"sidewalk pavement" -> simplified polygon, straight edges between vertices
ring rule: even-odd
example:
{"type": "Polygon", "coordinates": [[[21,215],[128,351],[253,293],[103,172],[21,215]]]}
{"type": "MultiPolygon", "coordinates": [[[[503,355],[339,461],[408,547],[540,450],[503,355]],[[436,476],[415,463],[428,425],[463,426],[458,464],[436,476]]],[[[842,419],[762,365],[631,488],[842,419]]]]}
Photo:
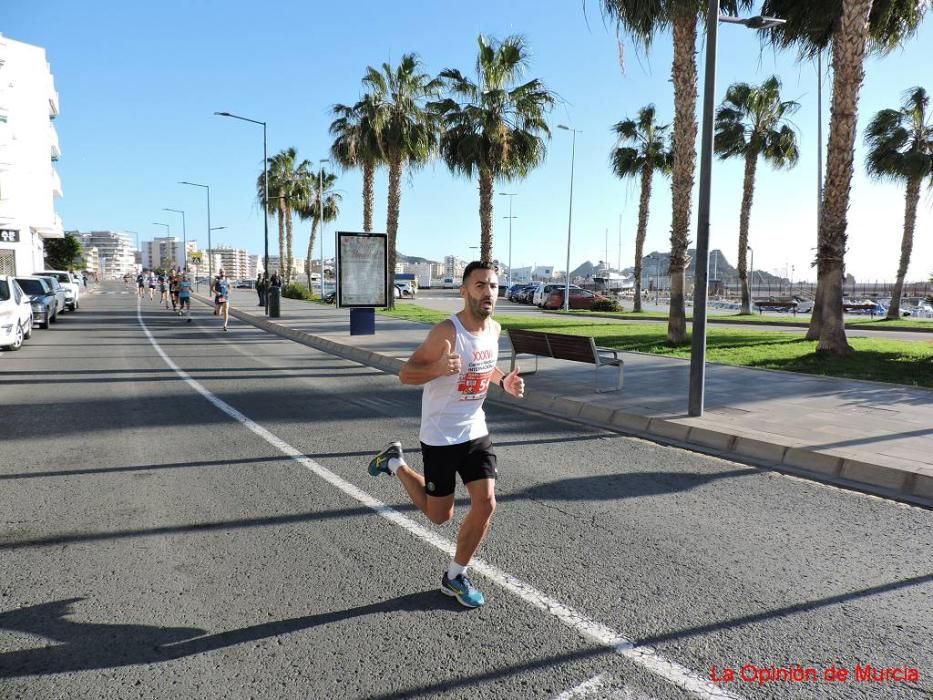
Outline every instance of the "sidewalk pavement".
{"type": "MultiPolygon", "coordinates": [[[[622,391],[597,394],[592,365],[539,358],[538,372],[526,377],[525,399],[518,400],[493,387],[488,399],[573,420],[629,433],[887,497],[933,507],[933,390],[880,383],[711,364],[707,366],[704,417],[694,419],[686,415],[690,361],[648,354],[624,352],[624,381],[622,391]]],[[[377,315],[375,336],[350,336],[348,309],[282,298],[280,319],[266,319],[254,291],[234,290],[231,316],[297,342],[394,374],[426,336],[427,325],[377,315]]],[[[499,367],[508,371],[512,351],[506,337],[501,338],[499,367]]],[[[599,385],[607,389],[616,380],[612,368],[600,369],[599,385]]],[[[519,357],[522,370],[534,369],[534,357],[519,357]]]]}

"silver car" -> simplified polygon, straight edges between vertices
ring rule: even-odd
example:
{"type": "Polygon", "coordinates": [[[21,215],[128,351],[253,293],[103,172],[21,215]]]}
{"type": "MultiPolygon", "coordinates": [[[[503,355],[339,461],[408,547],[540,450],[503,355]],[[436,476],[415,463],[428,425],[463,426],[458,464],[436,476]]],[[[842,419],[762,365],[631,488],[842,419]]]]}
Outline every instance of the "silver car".
{"type": "MultiPolygon", "coordinates": [[[[64,287],[60,283],[57,277],[51,275],[39,274],[34,276],[40,277],[48,282],[52,289],[57,301],[57,308],[54,317],[63,312],[67,307],[66,295],[64,287]]],[[[57,318],[53,318],[53,322],[58,319],[57,318]]]]}

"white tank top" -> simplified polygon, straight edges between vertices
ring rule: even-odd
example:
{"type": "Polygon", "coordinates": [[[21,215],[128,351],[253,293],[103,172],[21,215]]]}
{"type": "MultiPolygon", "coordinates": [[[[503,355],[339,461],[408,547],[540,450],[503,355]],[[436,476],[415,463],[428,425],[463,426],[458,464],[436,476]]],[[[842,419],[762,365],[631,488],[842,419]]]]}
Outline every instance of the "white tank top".
{"type": "Polygon", "coordinates": [[[498,355],[498,335],[491,329],[479,335],[470,334],[462,325],[457,316],[453,315],[450,319],[455,328],[455,346],[452,350],[461,356],[461,372],[457,375],[438,377],[425,384],[423,390],[420,441],[430,446],[441,446],[458,444],[486,436],[488,432],[482,406],[487,393],[488,385],[496,366],[498,355]]]}

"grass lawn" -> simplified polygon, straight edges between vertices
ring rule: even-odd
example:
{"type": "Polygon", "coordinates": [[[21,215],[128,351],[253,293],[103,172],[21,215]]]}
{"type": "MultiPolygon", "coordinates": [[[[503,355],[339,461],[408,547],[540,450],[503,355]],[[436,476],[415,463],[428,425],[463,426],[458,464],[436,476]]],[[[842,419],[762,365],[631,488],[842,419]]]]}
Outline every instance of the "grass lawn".
{"type": "MultiPolygon", "coordinates": [[[[711,324],[720,321],[724,323],[767,324],[778,325],[805,325],[809,323],[809,316],[805,314],[781,316],[754,314],[749,315],[709,313],[707,318],[711,324]]],[[[882,318],[873,319],[866,317],[846,320],[846,328],[871,328],[877,330],[925,330],[933,334],[933,321],[902,319],[888,321],[882,318]]],[[[665,312],[645,312],[637,313],[629,311],[625,311],[617,313],[600,313],[601,316],[630,320],[667,320],[668,316],[665,312]]],[[[590,311],[570,311],[571,315],[590,316],[590,311]]],[[[692,321],[692,315],[688,314],[687,319],[692,321]]]]}
{"type": "MultiPolygon", "coordinates": [[[[820,375],[870,380],[933,388],[933,347],[932,343],[868,338],[850,338],[849,342],[857,352],[845,357],[827,357],[815,352],[817,343],[803,338],[786,332],[773,332],[710,326],[707,333],[707,360],[723,364],[774,369],[820,375]]],[[[598,345],[626,350],[689,358],[690,344],[675,348],[665,346],[666,328],[660,324],[623,324],[602,322],[597,318],[577,314],[565,315],[548,314],[534,317],[495,316],[505,329],[517,328],[593,336],[598,345]]],[[[380,312],[393,317],[433,324],[447,318],[450,314],[407,304],[392,311],[380,312]]]]}

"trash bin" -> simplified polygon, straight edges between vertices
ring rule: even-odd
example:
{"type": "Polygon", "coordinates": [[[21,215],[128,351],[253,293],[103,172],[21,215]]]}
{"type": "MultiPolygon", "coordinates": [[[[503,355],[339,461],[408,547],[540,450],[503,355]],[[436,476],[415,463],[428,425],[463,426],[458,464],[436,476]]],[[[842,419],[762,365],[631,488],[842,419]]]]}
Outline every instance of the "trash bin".
{"type": "Polygon", "coordinates": [[[270,286],[268,290],[268,316],[271,318],[280,318],[280,298],[281,288],[278,286],[270,286]]]}

